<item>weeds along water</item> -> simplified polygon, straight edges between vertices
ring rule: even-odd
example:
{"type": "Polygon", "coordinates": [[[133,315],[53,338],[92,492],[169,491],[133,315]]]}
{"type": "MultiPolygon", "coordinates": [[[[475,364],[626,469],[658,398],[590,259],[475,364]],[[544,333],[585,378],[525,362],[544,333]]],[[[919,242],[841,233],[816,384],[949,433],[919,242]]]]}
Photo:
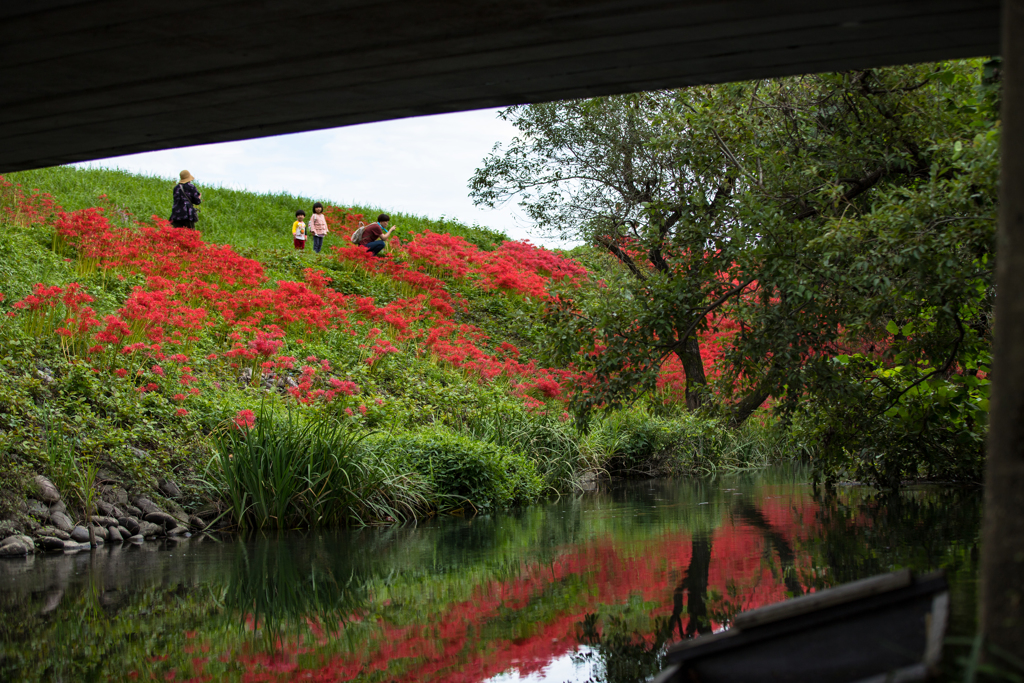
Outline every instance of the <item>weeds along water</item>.
{"type": "Polygon", "coordinates": [[[665,419],[637,409],[600,420],[589,434],[581,435],[566,423],[527,414],[493,414],[460,431],[442,425],[396,434],[370,434],[351,424],[327,421],[302,424],[292,410],[282,418],[263,409],[240,429],[228,427],[213,435],[214,454],[204,479],[211,495],[225,498],[233,517],[243,529],[317,528],[378,522],[406,522],[436,513],[473,514],[527,505],[548,494],[572,493],[584,490],[582,476],[588,473],[620,478],[718,474],[758,469],[791,457],[788,441],[762,425],[730,430],[706,419],[665,419]]]}
{"type": "Polygon", "coordinates": [[[679,372],[667,370],[659,392],[623,409],[596,411],[583,426],[568,414],[567,396],[587,378],[575,368],[545,365],[550,333],[544,312],[555,288],[593,287],[599,276],[568,255],[509,240],[497,232],[396,214],[404,239],[382,260],[346,243],[344,234],[365,208],[327,206],[333,230],[321,255],[293,251],[287,227],[308,198],[205,188],[201,231],[173,229],[163,221],[172,182],[115,171],[55,168],[16,174],[0,181],[0,449],[0,486],[24,493],[33,474],[46,474],[82,510],[94,485],[117,485],[133,495],[157,495],[153,481],[174,480],[183,492],[180,504],[189,511],[223,502],[234,525],[249,530],[402,522],[444,512],[466,514],[518,506],[591,487],[596,478],[697,475],[754,468],[795,456],[797,450],[770,418],[735,429],[712,417],[683,413],[679,372]]]}
{"type": "Polygon", "coordinates": [[[414,473],[402,473],[390,462],[359,447],[366,434],[351,424],[324,420],[305,424],[290,410],[283,419],[261,410],[251,427],[223,430],[213,436],[215,455],[207,472],[211,496],[219,493],[227,498],[234,518],[243,529],[272,527],[278,529],[331,527],[377,520],[410,521],[430,509],[428,481],[414,473]]]}

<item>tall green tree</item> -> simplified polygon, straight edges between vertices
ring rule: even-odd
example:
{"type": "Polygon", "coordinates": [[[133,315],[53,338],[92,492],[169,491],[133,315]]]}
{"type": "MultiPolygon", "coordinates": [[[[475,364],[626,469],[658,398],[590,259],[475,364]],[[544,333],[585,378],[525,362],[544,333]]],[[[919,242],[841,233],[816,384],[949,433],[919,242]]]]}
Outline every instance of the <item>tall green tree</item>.
{"type": "MultiPolygon", "coordinates": [[[[501,113],[522,132],[506,149],[489,155],[470,183],[477,204],[495,206],[515,196],[534,222],[560,237],[596,244],[619,260],[628,276],[615,301],[632,300],[642,304],[629,311],[594,309],[589,315],[571,306],[564,322],[573,324],[573,342],[562,351],[576,354],[575,337],[587,337],[591,328],[598,328],[599,344],[607,347],[602,355],[593,357],[604,382],[619,387],[613,394],[628,393],[630,386],[649,384],[667,355],[677,355],[687,374],[687,406],[697,408],[704,402],[706,378],[697,340],[694,314],[721,288],[714,259],[689,259],[685,266],[673,253],[681,247],[711,241],[732,188],[732,175],[719,154],[708,159],[703,148],[658,144],[674,130],[663,114],[671,109],[675,93],[655,92],[515,107],[501,113]]],[[[597,402],[605,401],[609,394],[594,397],[597,402]]]]}
{"type": "Polygon", "coordinates": [[[993,66],[974,61],[819,75],[511,108],[503,113],[522,133],[510,146],[489,156],[470,182],[477,203],[493,205],[515,198],[540,226],[605,250],[620,262],[622,277],[608,277],[604,291],[565,296],[551,313],[561,328],[552,346],[562,357],[593,373],[594,383],[575,394],[578,410],[629,400],[654,387],[659,367],[673,353],[687,372],[687,405],[694,409],[711,400],[739,423],[771,397],[784,415],[804,422],[808,442],[836,468],[872,461],[865,473],[893,483],[922,463],[900,466],[908,453],[952,442],[977,453],[984,427],[984,383],[993,293],[991,283],[998,134],[993,66]],[[706,386],[695,334],[714,326],[722,315],[737,323],[714,401],[706,386]],[[879,450],[857,435],[879,429],[904,436],[897,448],[879,450]]]}

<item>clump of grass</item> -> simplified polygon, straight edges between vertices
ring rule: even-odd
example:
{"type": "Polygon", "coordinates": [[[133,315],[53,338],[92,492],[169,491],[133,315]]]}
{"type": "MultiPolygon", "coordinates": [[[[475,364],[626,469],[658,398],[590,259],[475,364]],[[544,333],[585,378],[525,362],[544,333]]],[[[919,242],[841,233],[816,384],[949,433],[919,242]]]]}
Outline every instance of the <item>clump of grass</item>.
{"type": "Polygon", "coordinates": [[[688,413],[668,417],[656,415],[643,407],[633,407],[595,419],[582,447],[589,460],[610,475],[625,477],[695,474],[709,475],[722,471],[735,471],[765,467],[793,456],[791,440],[782,429],[773,424],[763,425],[750,420],[739,428],[730,427],[723,421],[688,413]]]}
{"type": "Polygon", "coordinates": [[[562,492],[581,489],[580,478],[583,473],[593,468],[594,463],[588,460],[582,448],[581,441],[572,424],[546,414],[532,414],[520,408],[508,405],[496,406],[490,411],[485,413],[466,426],[466,430],[473,438],[492,443],[500,447],[526,454],[533,462],[546,487],[557,492],[562,492]]]}
{"type": "MultiPolygon", "coordinates": [[[[87,522],[91,520],[96,494],[95,485],[98,469],[95,459],[78,457],[75,452],[76,441],[70,435],[65,433],[55,415],[47,426],[45,446],[46,468],[48,476],[67,501],[79,500],[85,512],[87,522]]],[[[90,539],[94,541],[93,529],[90,525],[90,539]]]]}
{"type": "Polygon", "coordinates": [[[365,434],[348,424],[324,418],[303,425],[290,411],[284,419],[275,417],[271,411],[262,408],[252,425],[223,429],[212,438],[215,454],[208,469],[209,482],[227,499],[235,520],[242,529],[285,528],[312,528],[369,523],[377,520],[402,521],[414,518],[427,507],[429,489],[422,477],[400,472],[392,465],[379,458],[367,456],[359,446],[365,434]]]}
{"type": "Polygon", "coordinates": [[[390,439],[379,441],[373,446],[380,457],[408,471],[417,473],[430,480],[434,493],[431,506],[440,511],[471,513],[525,505],[534,501],[543,491],[543,481],[538,473],[534,461],[519,452],[456,433],[444,427],[436,426],[414,433],[402,434],[390,439]]]}
{"type": "Polygon", "coordinates": [[[525,454],[532,460],[546,487],[561,492],[583,489],[582,480],[586,473],[598,472],[606,476],[625,478],[685,475],[706,475],[760,468],[794,457],[795,448],[786,432],[772,422],[764,424],[752,420],[737,428],[710,417],[680,412],[670,414],[656,413],[641,405],[592,415],[586,433],[580,433],[573,422],[561,420],[551,414],[531,413],[515,405],[495,403],[490,411],[481,411],[461,425],[462,431],[475,439],[525,454]]]}

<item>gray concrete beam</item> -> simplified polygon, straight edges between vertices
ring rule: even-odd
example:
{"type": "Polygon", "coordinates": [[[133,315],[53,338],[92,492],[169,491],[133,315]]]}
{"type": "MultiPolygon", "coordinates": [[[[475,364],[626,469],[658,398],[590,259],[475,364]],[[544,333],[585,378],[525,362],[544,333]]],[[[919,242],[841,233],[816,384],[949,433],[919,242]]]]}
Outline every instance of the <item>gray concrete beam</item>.
{"type": "Polygon", "coordinates": [[[253,3],[239,0],[185,0],[163,5],[126,0],[60,1],[5,4],[0,14],[0,172],[157,149],[271,135],[424,114],[714,82],[990,54],[998,51],[998,0],[477,0],[410,0],[253,3]]]}

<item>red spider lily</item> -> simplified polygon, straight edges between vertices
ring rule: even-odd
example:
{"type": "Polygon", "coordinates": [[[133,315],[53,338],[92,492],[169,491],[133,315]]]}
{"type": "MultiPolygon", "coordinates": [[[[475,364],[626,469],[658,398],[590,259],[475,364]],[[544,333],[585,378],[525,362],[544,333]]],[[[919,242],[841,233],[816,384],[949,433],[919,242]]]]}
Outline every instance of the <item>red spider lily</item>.
{"type": "MultiPolygon", "coordinates": [[[[109,345],[129,357],[140,354],[157,362],[187,363],[190,345],[209,338],[228,342],[205,357],[211,364],[225,357],[225,367],[252,367],[254,384],[261,372],[294,371],[295,358],[280,355],[287,343],[304,344],[309,334],[318,337],[331,329],[353,335],[363,325],[371,342],[365,360],[372,365],[403,347],[415,355],[427,354],[484,382],[509,377],[526,403],[565,400],[569,392],[583,390],[592,379],[571,369],[541,368],[508,342],[495,344],[473,326],[453,324],[453,316],[468,310],[468,301],[448,291],[448,281],[457,278],[494,293],[548,301],[551,283],[579,285],[588,273],[575,262],[526,242],[507,242],[488,252],[456,236],[425,232],[400,246],[400,258],[376,258],[364,249],[348,245],[332,249],[338,262],[392,279],[414,293],[379,306],[372,298],[346,295],[331,288],[331,278],[321,271],[307,267],[300,282],[267,282],[259,262],[239,256],[230,247],[206,244],[197,232],[177,230],[156,217],[128,240],[123,228],[114,229],[101,208],[61,213],[57,207],[50,217],[61,239],[76,250],[80,261],[116,274],[135,273],[145,276],[145,284],[133,290],[118,313],[96,322],[89,296],[77,284],[64,288],[38,285],[32,295],[14,305],[19,315],[43,315],[44,332],[64,335],[78,350],[99,353],[99,345],[109,345]],[[159,344],[186,347],[166,356],[159,344]]],[[[329,400],[348,394],[331,385],[328,377],[305,371],[291,394],[300,401],[329,400]]],[[[705,362],[713,368],[735,327],[720,319],[701,338],[705,362]]],[[[329,224],[354,228],[363,217],[340,207],[328,207],[329,224]]],[[[669,395],[685,380],[670,360],[658,385],[669,395]]],[[[178,382],[185,387],[197,381],[192,369],[182,369],[178,382]]],[[[311,357],[323,373],[330,373],[329,362],[311,357]]]]}
{"type": "Polygon", "coordinates": [[[240,429],[250,429],[254,427],[256,418],[254,412],[251,410],[246,409],[238,411],[234,419],[234,424],[240,429]]]}
{"type": "Polygon", "coordinates": [[[360,387],[354,382],[345,380],[341,380],[334,378],[330,378],[330,384],[336,391],[348,396],[360,394],[360,387]]]}

